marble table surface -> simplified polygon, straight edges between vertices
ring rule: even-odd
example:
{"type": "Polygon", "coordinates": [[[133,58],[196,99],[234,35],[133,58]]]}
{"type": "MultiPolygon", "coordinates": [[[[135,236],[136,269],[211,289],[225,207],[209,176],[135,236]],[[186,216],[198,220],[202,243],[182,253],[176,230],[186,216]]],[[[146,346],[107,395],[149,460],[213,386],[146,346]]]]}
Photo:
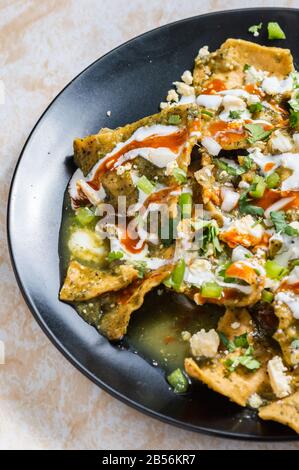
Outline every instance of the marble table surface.
{"type": "Polygon", "coordinates": [[[268,448],[285,449],[299,449],[299,442],[287,443],[251,443],[202,435],[175,428],[145,416],[118,401],[99,389],[71,365],[51,344],[32,317],[18,289],[8,256],[6,237],[6,204],[10,181],[17,158],[28,134],[41,113],[57,93],[76,75],[91,62],[121,43],[143,32],[175,20],[210,11],[251,6],[280,6],[299,7],[299,1],[292,1],[188,0],[131,0],[0,0],[0,79],[5,87],[5,103],[0,89],[0,197],[2,203],[0,207],[0,338],[5,344],[5,364],[0,365],[0,449],[230,449],[268,448]]]}

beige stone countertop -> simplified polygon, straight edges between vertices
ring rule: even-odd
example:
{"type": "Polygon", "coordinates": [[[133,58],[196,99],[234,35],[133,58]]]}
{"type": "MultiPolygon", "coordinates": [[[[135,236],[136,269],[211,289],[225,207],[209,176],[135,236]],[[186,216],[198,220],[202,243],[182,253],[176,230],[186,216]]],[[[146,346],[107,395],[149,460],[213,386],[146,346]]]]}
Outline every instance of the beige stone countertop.
{"type": "Polygon", "coordinates": [[[6,363],[0,366],[0,449],[227,449],[299,449],[299,442],[283,443],[259,443],[231,440],[193,433],[170,426],[143,415],[113,398],[93,384],[71,365],[53,346],[32,317],[21,295],[13,274],[7,250],[6,235],[6,204],[11,177],[18,157],[27,136],[40,115],[56,94],[75,76],[89,64],[116,46],[133,37],[153,28],[176,20],[211,11],[251,6],[278,6],[299,7],[299,1],[192,0],[66,0],[0,0],[0,78],[5,84],[5,104],[0,105],[0,179],[0,197],[2,202],[0,212],[0,339],[5,343],[6,363]]]}

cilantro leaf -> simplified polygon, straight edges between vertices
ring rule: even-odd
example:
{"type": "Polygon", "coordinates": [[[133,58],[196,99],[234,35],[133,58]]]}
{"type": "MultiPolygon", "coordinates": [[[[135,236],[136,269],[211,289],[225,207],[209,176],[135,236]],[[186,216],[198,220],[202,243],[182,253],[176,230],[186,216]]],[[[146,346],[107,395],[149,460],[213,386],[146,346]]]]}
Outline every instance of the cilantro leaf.
{"type": "Polygon", "coordinates": [[[247,189],[241,194],[241,195],[239,199],[239,209],[240,213],[244,214],[248,214],[256,216],[260,216],[262,217],[264,213],[264,209],[258,206],[256,206],[249,204],[250,200],[248,197],[248,193],[251,189],[251,187],[247,189]]]}
{"type": "Polygon", "coordinates": [[[240,175],[244,173],[244,170],[241,168],[235,167],[231,165],[230,165],[222,160],[218,159],[214,159],[214,161],[219,169],[220,169],[226,172],[230,175],[232,176],[236,176],[240,175]]]}
{"type": "Polygon", "coordinates": [[[243,366],[250,370],[254,370],[258,369],[261,365],[261,363],[257,360],[251,356],[241,356],[239,359],[239,363],[243,366]]]}
{"type": "Polygon", "coordinates": [[[242,166],[246,171],[250,169],[251,169],[251,168],[253,164],[253,159],[248,155],[247,155],[243,157],[242,166]]]}
{"type": "Polygon", "coordinates": [[[253,113],[261,112],[263,109],[263,105],[259,102],[255,103],[254,103],[250,105],[249,105],[248,109],[249,108],[250,113],[255,114],[253,113]]]}
{"type": "Polygon", "coordinates": [[[123,259],[124,254],[120,251],[112,251],[108,254],[107,258],[108,262],[110,262],[121,259],[122,257],[123,259]]]}
{"type": "Polygon", "coordinates": [[[294,228],[286,222],[286,217],[284,212],[282,211],[272,211],[270,214],[271,219],[277,232],[281,232],[286,234],[290,236],[299,236],[299,232],[298,230],[294,228]]]}
{"type": "Polygon", "coordinates": [[[298,112],[299,112],[299,94],[298,92],[295,96],[295,97],[288,101],[288,102],[290,106],[293,110],[293,111],[298,112]]]}
{"type": "Polygon", "coordinates": [[[240,119],[242,112],[243,111],[230,111],[229,114],[229,118],[234,119],[240,119]]]}
{"type": "Polygon", "coordinates": [[[147,265],[145,261],[139,261],[134,263],[134,267],[137,269],[138,273],[138,278],[141,279],[143,278],[148,270],[147,265]]]}
{"type": "Polygon", "coordinates": [[[294,128],[296,128],[298,126],[299,122],[299,112],[293,111],[291,111],[290,114],[289,122],[291,127],[294,128]]]}
{"type": "Polygon", "coordinates": [[[229,341],[225,334],[222,332],[218,332],[219,337],[221,341],[225,347],[229,352],[233,352],[235,349],[235,344],[231,341],[229,341]]]}
{"type": "Polygon", "coordinates": [[[215,221],[206,221],[202,220],[197,228],[202,230],[201,238],[202,239],[198,241],[202,243],[198,254],[202,254],[206,253],[209,248],[212,247],[214,254],[222,252],[222,248],[218,239],[219,231],[218,225],[213,222],[215,221]]]}
{"type": "Polygon", "coordinates": [[[234,343],[236,347],[239,347],[244,348],[249,346],[247,335],[247,333],[244,333],[244,334],[237,336],[234,339],[234,343]]]}
{"type": "Polygon", "coordinates": [[[258,141],[264,140],[268,138],[272,132],[272,130],[266,131],[264,129],[261,125],[257,124],[254,124],[250,123],[252,124],[247,124],[245,125],[245,129],[249,131],[250,136],[248,138],[248,142],[252,144],[258,141]]]}
{"type": "Polygon", "coordinates": [[[263,24],[261,21],[259,24],[253,25],[248,28],[248,32],[252,33],[254,36],[258,36],[263,24]]]}

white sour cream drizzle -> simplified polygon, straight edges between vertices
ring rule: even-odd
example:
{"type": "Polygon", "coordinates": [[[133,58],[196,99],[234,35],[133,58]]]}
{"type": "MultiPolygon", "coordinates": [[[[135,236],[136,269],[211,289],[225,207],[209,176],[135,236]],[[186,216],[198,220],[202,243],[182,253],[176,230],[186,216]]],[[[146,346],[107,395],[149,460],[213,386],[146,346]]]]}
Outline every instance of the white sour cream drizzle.
{"type": "MultiPolygon", "coordinates": [[[[105,198],[105,193],[100,186],[98,191],[92,188],[90,185],[98,170],[102,165],[127,146],[133,142],[142,142],[151,137],[159,137],[175,135],[181,130],[178,126],[157,124],[150,126],[143,126],[136,130],[129,139],[116,145],[113,150],[95,164],[89,174],[85,178],[81,170],[77,170],[71,180],[69,187],[69,192],[72,202],[74,208],[79,206],[81,201],[88,200],[95,205],[105,198]]],[[[179,147],[177,152],[173,152],[169,147],[160,147],[156,148],[147,146],[129,150],[119,157],[116,162],[112,163],[111,169],[115,169],[127,161],[140,156],[149,161],[153,164],[160,168],[165,168],[170,163],[176,160],[182,150],[184,143],[179,147]]]]}

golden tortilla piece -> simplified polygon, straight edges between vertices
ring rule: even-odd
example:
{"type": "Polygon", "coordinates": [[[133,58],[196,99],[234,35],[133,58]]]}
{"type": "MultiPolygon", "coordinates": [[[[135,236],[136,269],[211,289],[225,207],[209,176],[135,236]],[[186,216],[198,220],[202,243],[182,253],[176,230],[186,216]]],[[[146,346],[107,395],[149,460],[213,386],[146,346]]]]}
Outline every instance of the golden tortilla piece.
{"type": "Polygon", "coordinates": [[[104,312],[100,319],[99,328],[101,332],[111,340],[117,340],[122,338],[126,333],[130,318],[132,313],[141,307],[143,303],[145,295],[151,290],[157,286],[170,275],[172,269],[172,265],[167,265],[151,272],[144,278],[136,281],[126,289],[118,292],[113,296],[109,296],[107,307],[107,311],[105,308],[105,304],[102,305],[104,312]]]}
{"type": "MultiPolygon", "coordinates": [[[[268,383],[268,379],[266,365],[269,358],[269,353],[249,337],[249,343],[254,344],[255,352],[258,356],[257,358],[261,363],[261,367],[254,371],[250,371],[245,368],[240,366],[233,372],[229,373],[225,363],[226,359],[233,359],[238,356],[238,352],[233,352],[228,354],[220,353],[216,358],[209,362],[205,362],[201,364],[197,364],[193,358],[185,358],[185,370],[189,376],[199,380],[215,391],[227,397],[241,406],[246,406],[249,398],[252,394],[256,393],[268,383]]],[[[219,321],[217,330],[222,332],[229,340],[233,340],[235,336],[253,332],[253,328],[250,316],[246,309],[232,309],[226,311],[225,315],[219,321]],[[239,323],[238,328],[233,329],[230,325],[239,323]]]]}
{"type": "Polygon", "coordinates": [[[138,277],[138,271],[131,266],[125,265],[121,265],[115,269],[115,272],[111,273],[94,269],[83,265],[76,261],[71,261],[68,268],[65,280],[60,292],[60,299],[66,301],[83,301],[88,300],[110,291],[117,291],[127,286],[138,277]]]}
{"type": "Polygon", "coordinates": [[[138,191],[133,182],[130,172],[128,170],[119,176],[116,172],[109,172],[105,173],[101,179],[101,182],[105,191],[107,195],[107,203],[112,204],[114,208],[117,208],[119,200],[117,199],[121,196],[125,196],[125,204],[126,208],[138,202],[138,191]]]}
{"type": "Polygon", "coordinates": [[[273,420],[290,427],[298,433],[299,433],[299,390],[290,396],[272,403],[259,409],[259,417],[265,420],[273,420]]]}
{"type": "Polygon", "coordinates": [[[299,349],[295,349],[291,347],[291,345],[294,339],[299,337],[299,321],[295,319],[291,311],[287,305],[283,303],[281,305],[280,303],[275,305],[274,311],[279,320],[278,328],[273,337],[280,345],[282,352],[284,360],[288,366],[293,366],[299,364],[299,349]]]}
{"type": "Polygon", "coordinates": [[[107,153],[111,152],[118,143],[123,142],[130,138],[133,133],[139,128],[143,126],[149,126],[155,124],[169,124],[168,120],[171,115],[178,115],[181,119],[179,126],[182,127],[187,126],[188,120],[188,110],[191,105],[185,105],[168,108],[167,108],[159,113],[141,119],[134,123],[126,125],[113,130],[112,129],[104,128],[97,134],[85,137],[86,138],[78,138],[74,140],[74,160],[77,165],[83,172],[86,176],[99,159],[103,158],[107,153]]]}
{"type": "Polygon", "coordinates": [[[294,70],[293,59],[290,50],[281,48],[264,46],[251,42],[240,39],[227,39],[218,50],[203,58],[197,57],[195,60],[195,65],[193,77],[194,86],[198,88],[197,92],[200,93],[200,90],[209,82],[216,79],[219,79],[225,82],[226,88],[235,88],[243,85],[244,79],[244,73],[243,69],[245,64],[253,66],[258,70],[263,70],[275,75],[279,78],[283,78],[294,70]]]}

